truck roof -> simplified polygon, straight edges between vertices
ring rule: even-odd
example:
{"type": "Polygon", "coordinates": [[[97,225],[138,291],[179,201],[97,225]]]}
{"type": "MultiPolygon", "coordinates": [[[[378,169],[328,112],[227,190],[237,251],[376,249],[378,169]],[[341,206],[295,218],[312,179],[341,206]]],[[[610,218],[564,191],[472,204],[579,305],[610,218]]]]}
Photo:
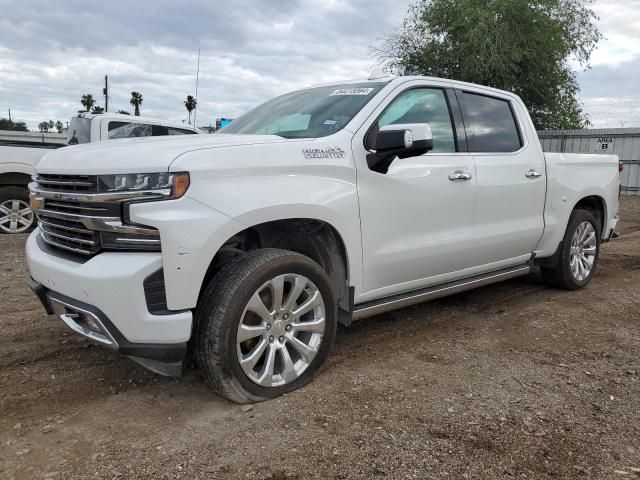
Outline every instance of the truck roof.
{"type": "Polygon", "coordinates": [[[90,120],[94,118],[100,118],[110,120],[116,120],[126,122],[139,122],[159,125],[191,130],[196,132],[200,132],[197,128],[191,125],[180,122],[174,122],[162,119],[152,117],[138,116],[114,113],[104,113],[79,112],[72,117],[89,119],[90,120]]]}
{"type": "Polygon", "coordinates": [[[462,88],[470,88],[483,90],[488,93],[492,92],[511,96],[515,98],[519,98],[517,95],[511,92],[482,85],[439,77],[422,76],[416,75],[398,76],[390,74],[383,74],[377,75],[373,74],[368,78],[352,79],[330,82],[300,89],[304,90],[315,87],[341,85],[375,83],[386,83],[396,85],[415,80],[430,81],[442,81],[450,83],[453,87],[462,88]]]}

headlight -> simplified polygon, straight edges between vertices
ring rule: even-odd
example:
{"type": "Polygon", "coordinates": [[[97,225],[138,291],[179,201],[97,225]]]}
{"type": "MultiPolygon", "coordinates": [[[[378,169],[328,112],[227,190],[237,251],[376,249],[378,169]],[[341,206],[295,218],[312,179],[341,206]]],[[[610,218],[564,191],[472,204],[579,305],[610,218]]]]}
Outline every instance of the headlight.
{"type": "Polygon", "coordinates": [[[171,173],[167,172],[159,173],[123,174],[106,175],[102,175],[98,177],[99,187],[99,191],[110,193],[131,193],[134,198],[136,193],[140,193],[140,196],[150,198],[156,195],[160,198],[175,199],[182,197],[186,192],[190,183],[188,172],[171,173]]]}

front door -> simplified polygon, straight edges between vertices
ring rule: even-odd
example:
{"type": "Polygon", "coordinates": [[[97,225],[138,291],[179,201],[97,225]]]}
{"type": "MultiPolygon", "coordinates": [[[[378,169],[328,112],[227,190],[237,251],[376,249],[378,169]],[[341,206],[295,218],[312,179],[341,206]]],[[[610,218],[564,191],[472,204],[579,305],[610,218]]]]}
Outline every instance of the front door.
{"type": "Polygon", "coordinates": [[[361,217],[362,245],[364,257],[364,293],[356,302],[412,290],[451,279],[451,274],[469,267],[473,260],[474,204],[476,192],[476,173],[472,155],[458,152],[455,130],[445,89],[419,87],[404,90],[391,101],[368,129],[366,135],[354,137],[353,151],[360,166],[375,133],[380,127],[391,124],[414,123],[428,123],[432,128],[434,148],[425,155],[395,160],[386,173],[378,173],[365,168],[359,168],[357,178],[361,217]]]}

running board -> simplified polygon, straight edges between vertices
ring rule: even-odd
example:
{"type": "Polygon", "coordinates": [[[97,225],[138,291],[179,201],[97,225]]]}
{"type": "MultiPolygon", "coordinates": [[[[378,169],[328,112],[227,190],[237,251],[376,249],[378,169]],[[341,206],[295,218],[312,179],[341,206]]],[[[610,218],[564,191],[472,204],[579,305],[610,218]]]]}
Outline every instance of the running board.
{"type": "Polygon", "coordinates": [[[402,308],[465,291],[517,277],[529,274],[531,269],[530,265],[525,264],[471,277],[402,294],[395,295],[378,300],[368,302],[354,306],[352,317],[353,321],[377,315],[386,312],[402,308]]]}

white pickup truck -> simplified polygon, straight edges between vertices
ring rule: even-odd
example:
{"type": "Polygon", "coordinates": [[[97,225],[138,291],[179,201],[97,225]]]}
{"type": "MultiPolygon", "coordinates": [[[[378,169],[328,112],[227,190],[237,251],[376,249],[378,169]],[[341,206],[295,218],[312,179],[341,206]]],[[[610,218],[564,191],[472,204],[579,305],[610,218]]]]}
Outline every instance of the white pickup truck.
{"type": "Polygon", "coordinates": [[[387,77],[319,86],[290,93],[263,104],[214,135],[187,140],[176,138],[139,139],[80,147],[50,153],[39,163],[30,198],[41,223],[26,242],[31,285],[49,313],[53,313],[79,334],[130,357],[158,373],[179,376],[187,349],[193,351],[212,388],[236,403],[270,399],[306,384],[327,358],[336,334],[336,325],[525,274],[538,265],[548,284],[572,290],[584,287],[595,274],[601,242],[611,239],[618,220],[619,166],[616,156],[576,154],[544,154],[524,104],[514,94],[480,86],[435,78],[387,77]]]}
{"type": "MultiPolygon", "coordinates": [[[[28,203],[28,190],[27,186],[35,172],[34,167],[41,158],[50,150],[65,147],[65,144],[46,142],[0,141],[0,233],[9,234],[26,232],[35,225],[35,216],[28,203]]],[[[68,130],[68,145],[81,144],[112,139],[148,136],[189,134],[200,133],[197,129],[188,125],[149,118],[117,114],[102,114],[80,113],[71,119],[68,130]]]]}

